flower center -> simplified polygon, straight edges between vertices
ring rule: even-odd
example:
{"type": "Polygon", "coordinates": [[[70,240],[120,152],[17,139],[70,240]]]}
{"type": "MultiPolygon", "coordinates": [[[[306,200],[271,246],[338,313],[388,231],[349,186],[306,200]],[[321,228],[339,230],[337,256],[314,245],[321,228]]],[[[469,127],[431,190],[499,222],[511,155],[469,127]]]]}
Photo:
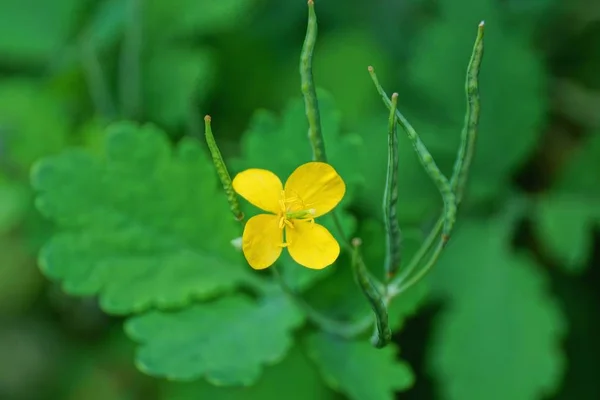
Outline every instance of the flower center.
{"type": "Polygon", "coordinates": [[[279,228],[282,229],[286,226],[292,229],[295,229],[291,220],[307,220],[314,223],[314,216],[317,211],[313,208],[305,208],[302,200],[298,197],[286,197],[285,191],[282,191],[279,202],[281,210],[279,214],[280,219],[279,222],[279,228]]]}

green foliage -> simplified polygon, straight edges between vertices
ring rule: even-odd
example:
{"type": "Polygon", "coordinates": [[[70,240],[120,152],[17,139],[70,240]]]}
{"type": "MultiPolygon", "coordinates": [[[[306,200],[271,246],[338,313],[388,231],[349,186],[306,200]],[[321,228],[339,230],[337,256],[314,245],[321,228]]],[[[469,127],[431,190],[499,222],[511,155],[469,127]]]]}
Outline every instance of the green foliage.
{"type": "MultiPolygon", "coordinates": [[[[201,136],[201,116],[212,114],[216,140],[232,173],[251,167],[272,169],[281,179],[312,157],[298,73],[298,55],[306,25],[306,1],[244,0],[0,0],[0,355],[0,399],[150,399],[161,400],[390,399],[399,394],[404,399],[488,400],[597,399],[598,305],[594,233],[600,222],[598,103],[598,8],[592,0],[567,5],[555,0],[413,1],[368,5],[350,0],[343,9],[331,2],[315,0],[319,23],[313,69],[319,96],[328,159],[346,180],[347,194],[337,211],[347,238],[361,237],[364,262],[375,278],[383,278],[385,239],[381,216],[386,170],[387,113],[369,79],[366,66],[373,64],[387,93],[399,92],[398,107],[414,125],[445,175],[451,175],[465,109],[464,76],[478,22],[486,21],[486,47],[481,77],[481,125],[465,201],[458,215],[456,229],[432,276],[393,300],[388,313],[396,344],[378,351],[367,342],[373,326],[346,340],[328,335],[291,303],[271,279],[271,271],[253,272],[229,241],[240,237],[243,227],[233,219],[203,143],[184,135],[201,136]],[[499,212],[534,182],[538,168],[550,170],[569,159],[550,188],[526,200],[535,238],[525,237],[514,214],[499,212]],[[553,139],[590,131],[574,151],[553,139]],[[537,252],[538,259],[516,252],[510,244],[516,236],[537,252]],[[414,390],[412,369],[397,356],[399,343],[410,360],[419,384],[414,390]],[[431,327],[429,302],[432,298],[441,308],[431,327]],[[33,207],[30,173],[39,212],[33,207]],[[434,379],[430,382],[420,379],[428,371],[434,379]],[[563,270],[548,273],[554,264],[563,270]]],[[[349,256],[344,250],[335,265],[318,272],[299,267],[284,250],[277,266],[287,283],[310,305],[335,321],[363,324],[373,315],[351,273],[349,256]]],[[[403,238],[401,270],[415,253],[441,209],[440,195],[423,170],[405,134],[399,130],[399,220],[403,238]]],[[[318,219],[342,242],[330,216],[318,219]]],[[[247,217],[256,212],[244,202],[247,217]]]]}
{"type": "Polygon", "coordinates": [[[555,298],[548,292],[548,283],[540,268],[527,256],[513,253],[510,248],[510,233],[514,217],[507,213],[487,221],[465,221],[437,266],[434,282],[436,291],[449,299],[450,303],[439,318],[429,352],[429,362],[444,398],[451,400],[488,399],[533,399],[552,394],[557,388],[564,372],[565,363],[560,348],[566,329],[564,318],[555,298]]]}
{"type": "Polygon", "coordinates": [[[396,347],[391,346],[375,351],[369,343],[364,341],[346,341],[321,333],[310,336],[306,344],[308,351],[320,370],[329,386],[344,393],[352,400],[372,399],[377,400],[394,399],[394,391],[401,391],[406,390],[412,386],[414,379],[412,371],[408,365],[395,359],[396,347]]]}
{"type": "Polygon", "coordinates": [[[300,325],[304,318],[287,299],[280,295],[266,298],[263,302],[256,304],[242,296],[226,297],[211,303],[196,305],[174,313],[167,313],[155,311],[130,319],[126,325],[127,334],[142,345],[137,354],[137,365],[143,371],[149,374],[176,380],[192,380],[204,377],[214,385],[251,385],[259,379],[262,364],[280,362],[293,343],[290,331],[300,325]]]}
{"type": "Polygon", "coordinates": [[[573,156],[572,160],[561,173],[556,182],[552,191],[541,199],[536,211],[537,232],[551,256],[558,260],[565,270],[572,273],[579,273],[583,271],[591,254],[593,244],[592,229],[600,223],[600,192],[595,171],[600,170],[600,136],[596,133],[587,138],[573,156]]]}
{"type": "Polygon", "coordinates": [[[104,153],[101,158],[76,149],[66,151],[56,157],[44,159],[33,168],[32,185],[39,191],[37,206],[44,215],[65,227],[41,251],[40,260],[43,271],[50,277],[61,282],[67,292],[82,295],[99,295],[103,307],[107,312],[124,314],[143,310],[153,306],[164,308],[187,305],[193,298],[206,298],[235,287],[245,279],[246,273],[229,243],[238,233],[224,197],[217,189],[216,178],[210,162],[195,140],[185,140],[172,152],[163,132],[149,125],[141,127],[127,123],[112,125],[106,135],[104,153]],[[215,196],[223,202],[214,202],[215,196]]]}
{"type": "Polygon", "coordinates": [[[228,400],[245,400],[249,399],[272,400],[279,400],[285,392],[285,399],[296,400],[314,399],[319,400],[331,400],[339,398],[326,387],[312,364],[302,352],[300,347],[296,346],[291,350],[284,360],[275,365],[266,367],[263,376],[251,387],[217,387],[202,381],[190,383],[167,384],[163,390],[165,400],[183,400],[194,398],[228,400]]]}

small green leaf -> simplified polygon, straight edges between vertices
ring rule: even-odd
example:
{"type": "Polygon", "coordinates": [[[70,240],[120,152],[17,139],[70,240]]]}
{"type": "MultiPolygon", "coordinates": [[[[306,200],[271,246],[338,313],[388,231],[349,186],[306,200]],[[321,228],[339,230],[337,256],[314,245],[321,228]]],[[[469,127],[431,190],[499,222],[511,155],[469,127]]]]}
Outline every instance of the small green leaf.
{"type": "Polygon", "coordinates": [[[464,221],[451,241],[433,272],[433,287],[450,301],[438,321],[428,355],[431,370],[437,379],[444,398],[450,400],[507,400],[527,400],[547,397],[557,389],[565,368],[564,357],[561,353],[562,341],[566,332],[566,322],[556,301],[549,291],[547,279],[542,270],[528,256],[514,254],[510,248],[510,237],[515,219],[509,215],[502,215],[495,219],[484,221],[464,221]]]}
{"type": "Polygon", "coordinates": [[[411,369],[406,363],[396,360],[397,349],[393,344],[381,349],[375,349],[366,340],[346,341],[320,332],[309,337],[306,343],[309,355],[313,358],[327,384],[331,387],[345,394],[352,400],[378,400],[395,399],[394,392],[407,390],[413,385],[414,377],[411,369]]]}
{"type": "Polygon", "coordinates": [[[166,127],[173,128],[181,126],[185,121],[191,110],[198,112],[193,106],[205,98],[212,86],[213,78],[213,56],[209,51],[198,49],[159,48],[153,50],[144,63],[143,86],[144,104],[148,119],[161,124],[166,127]]]}
{"type": "Polygon", "coordinates": [[[537,233],[551,256],[557,259],[567,272],[580,274],[587,265],[587,261],[591,255],[593,243],[592,231],[594,227],[600,225],[600,190],[596,171],[600,171],[600,136],[597,132],[592,134],[581,143],[581,147],[572,154],[572,159],[560,173],[552,190],[541,199],[536,210],[536,227],[537,233]]]}
{"type": "Polygon", "coordinates": [[[572,154],[572,158],[570,162],[558,177],[555,187],[556,190],[565,193],[572,193],[588,197],[592,200],[600,199],[600,185],[598,185],[598,177],[597,173],[600,169],[600,131],[594,131],[580,144],[580,148],[572,154]]]}
{"type": "Polygon", "coordinates": [[[218,187],[212,165],[196,140],[183,140],[173,152],[164,133],[150,125],[141,127],[128,123],[118,123],[107,129],[103,158],[75,149],[66,151],[58,156],[44,159],[35,165],[32,172],[32,184],[38,192],[37,205],[40,211],[63,228],[40,252],[40,265],[47,276],[61,282],[67,292],[78,295],[99,295],[103,309],[108,312],[124,314],[152,307],[178,307],[189,303],[194,298],[206,298],[231,289],[245,280],[249,271],[230,244],[231,240],[239,235],[239,228],[229,212],[226,199],[218,187]]]}
{"type": "Polygon", "coordinates": [[[600,220],[600,204],[598,200],[594,201],[575,196],[556,194],[551,194],[541,200],[536,210],[538,234],[548,248],[551,254],[559,260],[562,267],[567,271],[574,273],[582,272],[586,266],[586,262],[591,255],[593,244],[592,229],[600,220]]]}
{"type": "Polygon", "coordinates": [[[285,392],[285,398],[291,400],[330,400],[337,399],[337,395],[326,387],[312,364],[302,352],[299,346],[295,346],[281,363],[265,368],[264,373],[252,387],[218,387],[203,381],[188,383],[169,383],[163,387],[161,399],[166,400],[207,399],[230,400],[246,400],[250,399],[263,400],[280,400],[285,392]]]}
{"type": "Polygon", "coordinates": [[[148,374],[173,380],[189,381],[203,377],[212,384],[223,386],[250,385],[257,381],[260,376],[263,365],[280,362],[294,343],[290,332],[303,322],[302,314],[283,295],[267,298],[257,304],[242,296],[226,297],[213,302],[194,306],[172,313],[153,311],[141,316],[131,318],[126,324],[126,331],[130,337],[141,344],[137,357],[138,368],[148,374]]]}

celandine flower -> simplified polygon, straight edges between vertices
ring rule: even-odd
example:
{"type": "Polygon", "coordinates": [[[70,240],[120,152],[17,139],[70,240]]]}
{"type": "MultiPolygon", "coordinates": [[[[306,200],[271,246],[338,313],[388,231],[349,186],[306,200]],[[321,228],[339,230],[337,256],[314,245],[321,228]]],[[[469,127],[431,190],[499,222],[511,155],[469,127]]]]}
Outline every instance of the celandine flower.
{"type": "Polygon", "coordinates": [[[292,258],[300,265],[313,269],[321,269],[333,263],[339,255],[340,249],[338,242],[325,227],[314,222],[314,219],[331,211],[341,200],[345,193],[345,185],[342,179],[331,165],[321,162],[309,162],[298,167],[289,177],[284,187],[278,177],[272,172],[262,169],[248,169],[238,174],[233,181],[234,190],[252,204],[272,214],[259,214],[249,219],[245,226],[242,238],[242,248],[245,258],[253,269],[265,269],[272,265],[280,256],[283,248],[287,248],[292,258]]]}

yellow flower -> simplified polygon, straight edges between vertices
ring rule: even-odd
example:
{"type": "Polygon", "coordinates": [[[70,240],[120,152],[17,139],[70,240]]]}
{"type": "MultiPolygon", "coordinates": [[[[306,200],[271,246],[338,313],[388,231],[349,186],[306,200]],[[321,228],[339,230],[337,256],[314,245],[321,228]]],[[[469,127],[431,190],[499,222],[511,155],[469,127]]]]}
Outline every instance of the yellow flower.
{"type": "Polygon", "coordinates": [[[310,162],[300,166],[289,176],[284,188],[279,178],[272,172],[262,169],[248,169],[238,174],[233,181],[233,187],[236,192],[257,207],[272,214],[259,214],[249,219],[245,226],[242,238],[242,249],[246,259],[253,269],[265,269],[272,265],[279,257],[286,246],[291,256],[298,264],[313,269],[321,269],[333,263],[340,254],[339,244],[325,227],[314,222],[314,219],[331,211],[341,200],[345,193],[345,184],[333,167],[328,164],[320,162],[310,162]]]}

